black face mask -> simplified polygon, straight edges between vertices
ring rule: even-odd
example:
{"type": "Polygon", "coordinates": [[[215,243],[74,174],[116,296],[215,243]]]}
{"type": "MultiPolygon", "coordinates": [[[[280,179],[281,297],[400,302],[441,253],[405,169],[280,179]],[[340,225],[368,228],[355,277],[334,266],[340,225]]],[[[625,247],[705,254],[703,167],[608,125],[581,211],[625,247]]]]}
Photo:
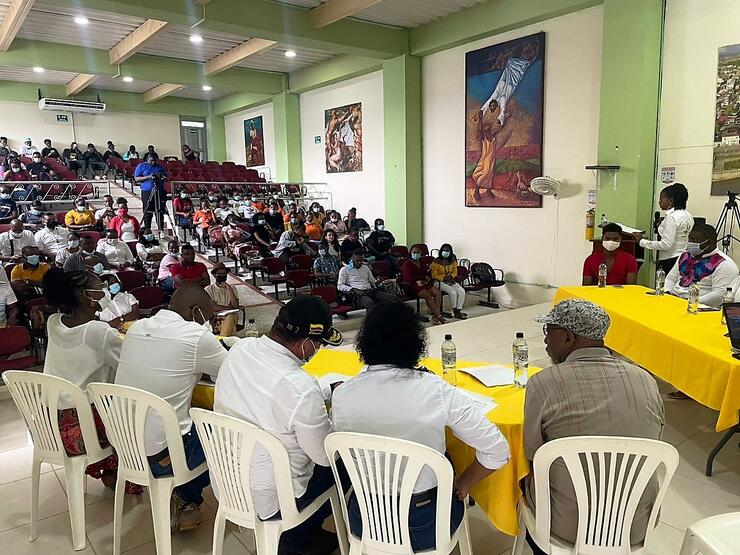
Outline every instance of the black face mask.
{"type": "Polygon", "coordinates": [[[228,275],[216,275],[215,278],[216,283],[225,283],[227,280],[228,275]]]}
{"type": "Polygon", "coordinates": [[[57,221],[48,221],[46,225],[48,229],[54,229],[57,227],[58,223],[57,221]]]}

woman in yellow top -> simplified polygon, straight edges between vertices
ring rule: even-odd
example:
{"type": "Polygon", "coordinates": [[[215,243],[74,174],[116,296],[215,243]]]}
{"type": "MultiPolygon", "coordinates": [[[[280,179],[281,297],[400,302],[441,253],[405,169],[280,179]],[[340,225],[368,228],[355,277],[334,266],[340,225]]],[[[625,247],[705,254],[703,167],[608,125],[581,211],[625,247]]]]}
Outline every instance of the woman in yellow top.
{"type": "Polygon", "coordinates": [[[467,315],[461,311],[464,305],[466,292],[462,285],[456,281],[458,273],[458,266],[457,259],[450,244],[443,244],[440,249],[438,257],[432,263],[430,267],[430,271],[432,279],[439,282],[439,286],[441,291],[449,296],[453,305],[453,313],[455,318],[460,319],[466,319],[467,315]]]}
{"type": "Polygon", "coordinates": [[[78,198],[75,202],[75,208],[67,212],[65,216],[65,225],[71,230],[88,230],[93,229],[97,221],[94,212],[88,208],[86,200],[83,198],[78,198]]]}

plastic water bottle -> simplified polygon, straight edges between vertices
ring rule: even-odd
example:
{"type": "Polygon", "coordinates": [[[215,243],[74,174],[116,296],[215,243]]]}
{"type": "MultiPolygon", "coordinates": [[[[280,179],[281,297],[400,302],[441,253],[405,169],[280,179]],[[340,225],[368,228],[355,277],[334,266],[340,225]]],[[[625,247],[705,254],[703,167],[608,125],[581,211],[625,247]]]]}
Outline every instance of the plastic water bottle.
{"type": "MultiPolygon", "coordinates": [[[[732,288],[728,287],[723,298],[723,304],[734,303],[734,294],[732,288]]],[[[722,308],[721,313],[721,324],[726,325],[725,311],[722,308]]]]}
{"type": "Polygon", "coordinates": [[[698,307],[699,301],[700,291],[698,283],[694,282],[689,286],[688,291],[688,298],[687,313],[694,315],[698,314],[698,307]]]}
{"type": "Polygon", "coordinates": [[[600,227],[602,228],[608,224],[609,222],[606,216],[606,214],[602,213],[600,223],[600,227]]]}
{"type": "Polygon", "coordinates": [[[451,334],[445,334],[445,340],[442,344],[441,349],[441,355],[443,372],[443,376],[445,380],[450,382],[452,385],[456,385],[456,347],[451,334]]]}
{"type": "Polygon", "coordinates": [[[661,268],[659,268],[656,274],[655,294],[658,296],[663,296],[665,291],[665,280],[666,276],[665,271],[661,268]]]}
{"type": "Polygon", "coordinates": [[[598,288],[606,288],[607,274],[608,271],[606,263],[602,262],[599,267],[598,272],[598,288]]]}
{"type": "Polygon", "coordinates": [[[515,374],[515,384],[519,387],[526,387],[528,380],[528,345],[524,337],[524,332],[517,332],[515,340],[512,347],[513,355],[513,363],[515,374]]]}
{"type": "Polygon", "coordinates": [[[245,329],[245,337],[259,337],[259,330],[255,322],[255,319],[249,319],[247,325],[245,329]]]}

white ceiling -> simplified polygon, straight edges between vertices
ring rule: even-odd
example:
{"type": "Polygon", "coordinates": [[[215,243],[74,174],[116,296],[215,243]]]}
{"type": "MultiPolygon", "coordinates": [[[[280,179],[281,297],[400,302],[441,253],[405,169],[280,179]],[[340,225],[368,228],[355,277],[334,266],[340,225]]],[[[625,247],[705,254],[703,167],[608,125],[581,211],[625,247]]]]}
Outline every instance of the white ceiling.
{"type": "Polygon", "coordinates": [[[203,91],[201,87],[189,86],[172,93],[170,96],[201,100],[213,100],[227,96],[232,93],[228,91],[213,90],[209,91],[203,91]]]}
{"type": "Polygon", "coordinates": [[[326,60],[334,56],[332,52],[294,47],[282,44],[278,44],[259,54],[247,58],[236,66],[241,67],[267,71],[274,71],[286,73],[307,67],[319,62],[326,60]],[[288,50],[294,50],[297,55],[293,58],[287,58],[284,53],[288,50]]]}
{"type": "Polygon", "coordinates": [[[76,73],[57,71],[46,71],[43,73],[36,73],[30,68],[0,67],[0,80],[5,81],[15,81],[44,84],[63,85],[67,83],[77,75],[76,73]]]}
{"type": "Polygon", "coordinates": [[[135,80],[131,82],[124,82],[121,78],[103,77],[97,77],[90,87],[94,89],[109,90],[136,93],[142,93],[147,91],[161,83],[158,82],[145,81],[139,80],[135,80]]]}

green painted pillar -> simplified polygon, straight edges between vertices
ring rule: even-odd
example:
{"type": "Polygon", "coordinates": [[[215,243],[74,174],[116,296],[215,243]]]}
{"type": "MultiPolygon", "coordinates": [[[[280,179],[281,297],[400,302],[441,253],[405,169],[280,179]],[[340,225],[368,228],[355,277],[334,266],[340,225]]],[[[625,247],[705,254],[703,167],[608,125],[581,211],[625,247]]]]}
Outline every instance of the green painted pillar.
{"type": "Polygon", "coordinates": [[[300,182],[302,178],[301,134],[300,117],[300,108],[299,95],[285,92],[272,96],[276,157],[275,179],[279,181],[300,182]]]}
{"type": "Polygon", "coordinates": [[[647,230],[650,226],[653,212],[656,169],[661,53],[664,11],[664,0],[604,0],[604,11],[602,69],[598,144],[598,163],[605,165],[621,165],[616,175],[616,189],[610,172],[601,171],[601,182],[597,197],[597,222],[603,212],[608,219],[647,230]]]}
{"type": "Polygon", "coordinates": [[[213,102],[209,102],[208,115],[206,119],[206,133],[208,153],[208,159],[220,162],[226,160],[226,147],[225,124],[224,116],[215,114],[213,107],[213,102]]]}
{"type": "Polygon", "coordinates": [[[392,230],[399,244],[410,245],[423,240],[423,209],[421,131],[421,59],[408,55],[403,55],[383,62],[384,142],[385,188],[385,213],[386,227],[392,230]]]}

